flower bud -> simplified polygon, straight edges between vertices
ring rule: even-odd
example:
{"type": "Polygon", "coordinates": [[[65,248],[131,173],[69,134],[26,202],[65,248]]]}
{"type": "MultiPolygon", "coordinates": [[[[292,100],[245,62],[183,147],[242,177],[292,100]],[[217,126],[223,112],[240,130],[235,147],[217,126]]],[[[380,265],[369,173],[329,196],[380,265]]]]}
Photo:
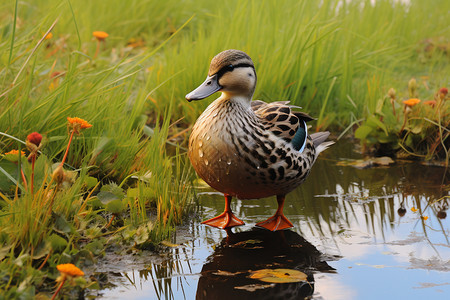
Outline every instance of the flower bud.
{"type": "Polygon", "coordinates": [[[408,83],[408,87],[409,93],[411,98],[414,98],[416,94],[417,84],[417,82],[415,78],[412,78],[408,83]]]}
{"type": "Polygon", "coordinates": [[[388,96],[392,99],[395,99],[396,97],[396,92],[394,88],[390,88],[388,92],[388,96]]]}
{"type": "Polygon", "coordinates": [[[27,141],[28,141],[33,144],[37,146],[38,148],[41,143],[42,139],[42,135],[37,132],[33,132],[27,136],[27,141]]]}

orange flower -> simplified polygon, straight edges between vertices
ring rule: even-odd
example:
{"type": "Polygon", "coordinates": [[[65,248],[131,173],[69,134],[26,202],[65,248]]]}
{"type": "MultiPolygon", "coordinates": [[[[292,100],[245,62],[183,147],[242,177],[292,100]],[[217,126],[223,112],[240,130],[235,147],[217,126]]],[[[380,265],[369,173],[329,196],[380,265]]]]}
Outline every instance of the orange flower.
{"type": "Polygon", "coordinates": [[[45,37],[46,40],[50,39],[54,36],[53,35],[50,31],[50,33],[48,33],[45,37]]]}
{"type": "Polygon", "coordinates": [[[425,221],[426,220],[428,219],[428,216],[421,216],[421,219],[425,221]]]}
{"type": "Polygon", "coordinates": [[[422,100],[415,98],[410,98],[412,99],[405,100],[402,102],[406,105],[410,107],[412,107],[419,103],[422,100]]]}
{"type": "Polygon", "coordinates": [[[411,211],[416,212],[419,210],[414,207],[413,208],[412,206],[411,211]]]}
{"type": "Polygon", "coordinates": [[[62,276],[68,276],[73,277],[84,276],[84,272],[74,265],[74,264],[69,263],[67,264],[61,264],[57,265],[57,268],[60,272],[62,276]]]}
{"type": "MultiPolygon", "coordinates": [[[[11,162],[16,162],[18,161],[18,157],[19,151],[17,150],[12,150],[8,152],[3,154],[3,157],[7,160],[11,162]]],[[[21,151],[21,156],[25,156],[25,152],[23,151],[21,151]]]]}
{"type": "Polygon", "coordinates": [[[68,125],[69,131],[72,130],[76,133],[79,134],[80,130],[92,127],[92,125],[86,121],[80,118],[76,117],[72,118],[68,117],[67,119],[68,121],[68,125]]]}
{"type": "Polygon", "coordinates": [[[102,41],[106,39],[109,35],[109,34],[103,31],[94,31],[93,34],[94,37],[98,39],[96,40],[102,41]]]}
{"type": "Polygon", "coordinates": [[[436,100],[429,100],[427,101],[426,101],[423,103],[432,107],[435,107],[436,103],[436,100]]]}
{"type": "MultiPolygon", "coordinates": [[[[5,155],[13,155],[17,156],[19,153],[19,151],[15,149],[12,150],[6,153],[3,154],[5,155]]],[[[21,156],[25,156],[25,152],[23,151],[21,151],[21,156]]]]}

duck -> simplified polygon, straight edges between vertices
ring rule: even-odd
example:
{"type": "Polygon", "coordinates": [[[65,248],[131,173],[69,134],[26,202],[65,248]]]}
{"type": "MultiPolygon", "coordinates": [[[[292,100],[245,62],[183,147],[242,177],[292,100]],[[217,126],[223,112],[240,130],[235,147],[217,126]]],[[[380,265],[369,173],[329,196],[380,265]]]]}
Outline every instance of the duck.
{"type": "Polygon", "coordinates": [[[231,204],[233,197],[243,200],[250,199],[257,199],[276,196],[278,207],[274,215],[266,220],[255,225],[275,232],[276,231],[294,227],[283,213],[283,209],[286,195],[304,182],[319,154],[335,142],[326,140],[331,135],[328,131],[309,134],[306,122],[313,120],[308,114],[298,111],[299,107],[289,105],[289,101],[266,102],[252,99],[256,88],[257,78],[254,63],[248,54],[240,50],[230,49],[221,52],[212,58],[206,80],[186,96],[187,101],[202,100],[217,92],[221,92],[220,96],[207,107],[194,124],[188,141],[188,156],[195,171],[210,187],[224,194],[225,200],[225,210],[219,215],[201,223],[226,230],[245,224],[232,211],[231,204]]]}

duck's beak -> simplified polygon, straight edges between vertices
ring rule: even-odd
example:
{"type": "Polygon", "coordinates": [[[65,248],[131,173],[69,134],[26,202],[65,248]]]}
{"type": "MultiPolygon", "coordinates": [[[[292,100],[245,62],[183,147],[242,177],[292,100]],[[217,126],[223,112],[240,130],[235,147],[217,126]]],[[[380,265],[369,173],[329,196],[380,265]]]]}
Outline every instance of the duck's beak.
{"type": "Polygon", "coordinates": [[[216,74],[212,76],[208,76],[204,82],[198,87],[194,90],[186,95],[186,98],[189,102],[193,100],[200,100],[205,98],[220,90],[222,87],[218,84],[217,74],[216,74]]]}

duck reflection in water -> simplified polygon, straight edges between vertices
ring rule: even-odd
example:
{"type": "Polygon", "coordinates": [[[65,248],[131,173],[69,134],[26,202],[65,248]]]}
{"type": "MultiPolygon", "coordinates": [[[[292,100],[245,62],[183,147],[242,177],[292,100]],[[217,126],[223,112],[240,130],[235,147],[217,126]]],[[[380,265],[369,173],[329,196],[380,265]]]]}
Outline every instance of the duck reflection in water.
{"type": "Polygon", "coordinates": [[[298,234],[290,230],[286,230],[274,232],[257,228],[251,230],[232,234],[231,230],[227,230],[227,237],[223,239],[202,269],[196,293],[196,299],[303,299],[311,296],[314,291],[314,281],[313,272],[334,272],[333,268],[329,266],[317,249],[298,234]],[[307,275],[307,281],[283,283],[270,283],[250,278],[250,272],[263,269],[292,269],[300,271],[307,275]]]}

